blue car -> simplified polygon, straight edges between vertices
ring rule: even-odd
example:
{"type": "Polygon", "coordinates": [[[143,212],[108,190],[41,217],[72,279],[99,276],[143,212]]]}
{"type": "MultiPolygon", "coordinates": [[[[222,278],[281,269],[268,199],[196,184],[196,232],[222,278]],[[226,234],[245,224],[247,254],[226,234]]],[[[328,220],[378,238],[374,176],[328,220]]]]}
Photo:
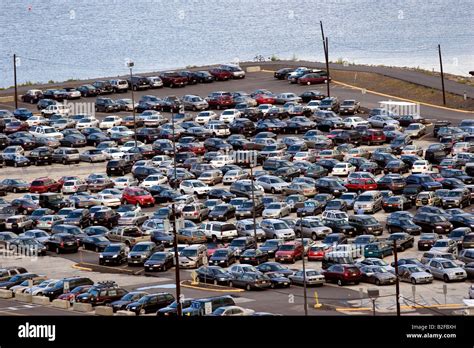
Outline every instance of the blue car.
{"type": "Polygon", "coordinates": [[[25,108],[19,108],[15,110],[14,110],[13,114],[18,120],[25,121],[30,117],[33,116],[33,113],[27,109],[25,108]]]}

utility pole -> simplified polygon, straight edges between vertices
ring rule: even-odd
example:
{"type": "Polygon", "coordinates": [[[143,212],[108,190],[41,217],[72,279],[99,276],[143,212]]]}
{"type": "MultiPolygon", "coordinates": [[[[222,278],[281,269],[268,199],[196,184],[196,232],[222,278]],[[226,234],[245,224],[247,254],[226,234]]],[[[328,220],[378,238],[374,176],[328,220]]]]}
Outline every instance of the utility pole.
{"type": "Polygon", "coordinates": [[[305,256],[304,247],[304,240],[302,230],[302,223],[303,217],[301,213],[300,220],[300,234],[301,242],[303,246],[302,266],[303,276],[304,299],[304,310],[305,316],[308,316],[308,312],[307,293],[306,274],[305,256]]]}
{"type": "Polygon", "coordinates": [[[394,262],[395,264],[394,269],[395,267],[396,285],[396,302],[397,316],[400,316],[400,304],[399,300],[400,294],[399,281],[398,262],[397,244],[397,240],[394,240],[393,243],[394,262]]]}
{"type": "Polygon", "coordinates": [[[134,90],[133,86],[132,79],[133,74],[132,69],[134,65],[134,63],[133,61],[129,61],[128,64],[128,66],[130,70],[130,83],[132,84],[131,89],[131,93],[133,109],[133,113],[134,133],[134,137],[135,147],[137,147],[137,139],[136,120],[135,102],[134,99],[134,90]]]}
{"type": "Polygon", "coordinates": [[[439,43],[438,45],[439,59],[440,63],[441,81],[442,85],[443,101],[443,105],[446,105],[445,85],[444,82],[444,75],[442,59],[441,48],[439,43]]]}
{"type": "Polygon", "coordinates": [[[327,97],[330,97],[330,73],[329,66],[328,47],[328,39],[329,38],[325,37],[325,42],[324,46],[325,50],[325,55],[327,74],[327,78],[326,82],[327,88],[327,97]]]}
{"type": "MultiPolygon", "coordinates": [[[[180,277],[179,259],[178,248],[178,242],[176,224],[176,210],[175,203],[174,200],[172,204],[173,226],[173,244],[175,260],[175,270],[176,290],[177,312],[177,316],[182,316],[182,304],[181,300],[180,277]]],[[[174,175],[174,179],[175,185],[177,181],[176,162],[176,154],[175,133],[175,129],[174,116],[172,112],[171,116],[172,124],[173,150],[173,159],[174,175]]]]}
{"type": "Polygon", "coordinates": [[[15,53],[13,56],[14,78],[14,90],[15,106],[16,110],[18,107],[18,97],[17,80],[17,68],[16,70],[17,57],[15,53]]]}

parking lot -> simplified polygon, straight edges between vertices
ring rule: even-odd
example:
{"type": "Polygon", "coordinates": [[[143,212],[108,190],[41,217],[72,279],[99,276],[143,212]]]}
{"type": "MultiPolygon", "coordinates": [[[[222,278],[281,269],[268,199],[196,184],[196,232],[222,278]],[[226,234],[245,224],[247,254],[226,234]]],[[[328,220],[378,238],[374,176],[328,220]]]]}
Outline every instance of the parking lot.
{"type": "MultiPolygon", "coordinates": [[[[129,290],[144,289],[151,292],[164,291],[173,293],[175,280],[174,269],[163,272],[150,273],[144,271],[143,267],[118,266],[97,268],[99,260],[98,252],[80,250],[76,253],[55,255],[49,251],[47,256],[31,261],[25,258],[6,258],[0,260],[2,267],[16,265],[25,267],[30,271],[56,278],[75,275],[86,275],[97,281],[112,279],[129,290]],[[92,266],[93,272],[86,269],[92,266]]],[[[367,297],[367,289],[377,287],[380,291],[380,297],[377,301],[377,310],[379,314],[393,314],[395,310],[395,285],[380,286],[364,283],[340,286],[327,283],[323,286],[308,290],[308,301],[311,314],[332,315],[341,314],[367,314],[372,304],[367,297]],[[313,309],[316,299],[323,305],[322,309],[313,309]]],[[[472,278],[465,281],[448,283],[435,279],[433,283],[414,285],[402,282],[400,286],[401,300],[404,312],[414,314],[432,314],[437,311],[453,313],[463,307],[462,299],[467,298],[472,278]]],[[[195,85],[175,89],[165,88],[134,92],[134,98],[137,102],[143,95],[154,95],[160,97],[175,95],[180,97],[186,94],[193,94],[205,97],[213,91],[243,91],[250,93],[259,88],[265,88],[276,94],[286,92],[292,92],[298,95],[307,90],[317,90],[326,94],[326,85],[301,86],[274,79],[272,72],[259,72],[247,73],[246,79],[195,85]]],[[[293,285],[289,288],[263,291],[246,291],[238,294],[240,300],[235,302],[240,306],[250,308],[256,311],[295,315],[303,313],[303,287],[293,285]]],[[[106,162],[93,164],[81,162],[69,165],[57,164],[19,168],[9,167],[2,168],[1,179],[12,178],[20,178],[30,182],[39,177],[47,176],[56,180],[63,176],[74,175],[84,179],[92,173],[106,173],[106,162]]],[[[437,121],[449,121],[457,125],[461,120],[472,118],[471,114],[431,106],[421,105],[421,114],[426,120],[427,134],[414,140],[414,144],[424,149],[438,141],[433,135],[433,123],[437,121]]],[[[341,84],[331,83],[331,96],[337,96],[339,100],[354,99],[361,103],[361,113],[356,115],[366,119],[369,110],[378,107],[380,102],[389,98],[341,84]]],[[[414,235],[414,247],[398,252],[398,258],[421,258],[422,252],[416,248],[420,236],[414,235]]],[[[385,229],[377,238],[382,241],[390,236],[385,226],[388,214],[381,210],[372,215],[385,229]]],[[[183,288],[184,296],[193,298],[216,295],[213,291],[183,288]]],[[[89,108],[96,98],[83,98],[71,102],[73,108],[89,108]]],[[[321,261],[305,261],[306,269],[321,270],[321,261]]],[[[149,216],[160,207],[171,205],[167,203],[142,209],[149,216]]],[[[191,280],[191,270],[181,270],[181,280],[191,280]]],[[[300,259],[289,266],[290,269],[300,270],[304,265],[300,259]]],[[[9,193],[5,198],[8,202],[24,195],[20,193],[9,193]]],[[[286,199],[284,194],[272,194],[267,192],[264,197],[275,196],[277,201],[286,199]]],[[[115,94],[111,98],[131,98],[131,92],[115,94]]],[[[0,108],[14,110],[12,103],[0,104],[0,108]]],[[[95,117],[101,121],[109,114],[96,112],[95,117]]],[[[296,221],[300,218],[293,211],[287,218],[296,221]]],[[[370,152],[377,147],[364,145],[360,147],[370,152]]],[[[229,187],[219,183],[211,188],[223,188],[228,191],[229,187]]],[[[278,134],[277,140],[281,141],[290,134],[278,134]]],[[[393,260],[393,254],[384,259],[389,265],[393,260]]],[[[465,213],[472,213],[472,206],[464,207],[465,213]]],[[[30,104],[20,103],[20,107],[32,108],[30,104]]],[[[171,112],[162,113],[169,121],[171,112]]],[[[262,170],[262,165],[253,168],[254,172],[262,170]]],[[[413,207],[406,211],[415,214],[417,210],[413,207]]],[[[303,134],[290,135],[302,140],[303,134]]],[[[116,114],[122,117],[131,113],[122,112],[116,114]]],[[[88,146],[78,150],[81,152],[94,147],[88,146]]],[[[226,222],[235,223],[237,219],[231,218],[226,222]]],[[[352,210],[348,210],[349,215],[357,214],[352,210]]],[[[380,179],[384,174],[378,174],[375,178],[380,179]]],[[[0,312],[9,315],[8,310],[3,312],[1,307],[0,312]]],[[[197,112],[189,111],[194,117],[197,112]]],[[[257,217],[258,222],[262,221],[262,217],[257,217]]]]}

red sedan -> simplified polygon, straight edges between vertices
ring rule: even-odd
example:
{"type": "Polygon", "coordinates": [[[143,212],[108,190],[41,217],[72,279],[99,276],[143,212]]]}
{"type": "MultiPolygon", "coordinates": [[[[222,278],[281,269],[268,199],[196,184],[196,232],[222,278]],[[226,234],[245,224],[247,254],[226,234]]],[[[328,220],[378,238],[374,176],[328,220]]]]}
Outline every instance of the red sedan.
{"type": "MultiPolygon", "coordinates": [[[[328,77],[326,72],[322,71],[314,73],[311,73],[304,75],[298,79],[299,84],[304,85],[320,84],[325,83],[328,79],[328,77]]],[[[330,78],[329,78],[330,81],[332,79],[330,78]]]]}
{"type": "Polygon", "coordinates": [[[62,185],[58,182],[50,178],[46,177],[41,177],[43,178],[38,178],[32,181],[32,182],[30,186],[30,192],[33,193],[60,192],[61,188],[62,185]]]}
{"type": "Polygon", "coordinates": [[[360,282],[362,275],[360,271],[356,266],[348,264],[337,264],[330,266],[327,270],[323,270],[323,273],[327,282],[336,282],[340,286],[349,283],[353,283],[357,285],[360,282]]]}
{"type": "Polygon", "coordinates": [[[321,245],[314,245],[309,249],[308,256],[308,261],[322,261],[324,258],[326,253],[331,252],[333,248],[329,245],[323,244],[319,244],[321,245]]]}
{"type": "Polygon", "coordinates": [[[274,96],[266,94],[259,94],[254,97],[254,98],[259,105],[262,104],[275,104],[276,100],[275,100],[274,96]]]}
{"type": "Polygon", "coordinates": [[[377,184],[373,179],[369,178],[358,178],[354,179],[349,179],[347,183],[345,184],[346,188],[350,191],[355,191],[360,192],[358,191],[376,190],[377,188],[377,184]]]}

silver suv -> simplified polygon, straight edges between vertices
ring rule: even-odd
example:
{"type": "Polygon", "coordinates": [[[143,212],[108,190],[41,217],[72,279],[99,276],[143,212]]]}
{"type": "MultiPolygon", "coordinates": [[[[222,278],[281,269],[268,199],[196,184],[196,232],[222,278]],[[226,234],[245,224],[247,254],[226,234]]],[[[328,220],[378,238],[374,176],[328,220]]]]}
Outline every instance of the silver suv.
{"type": "Polygon", "coordinates": [[[199,96],[195,95],[185,95],[182,99],[182,100],[185,110],[189,110],[198,111],[205,110],[209,108],[208,102],[199,96]]]}
{"type": "Polygon", "coordinates": [[[193,204],[185,205],[182,210],[182,215],[184,219],[199,221],[200,222],[204,220],[208,217],[209,213],[209,209],[205,204],[201,203],[195,203],[197,204],[193,204]]]}

